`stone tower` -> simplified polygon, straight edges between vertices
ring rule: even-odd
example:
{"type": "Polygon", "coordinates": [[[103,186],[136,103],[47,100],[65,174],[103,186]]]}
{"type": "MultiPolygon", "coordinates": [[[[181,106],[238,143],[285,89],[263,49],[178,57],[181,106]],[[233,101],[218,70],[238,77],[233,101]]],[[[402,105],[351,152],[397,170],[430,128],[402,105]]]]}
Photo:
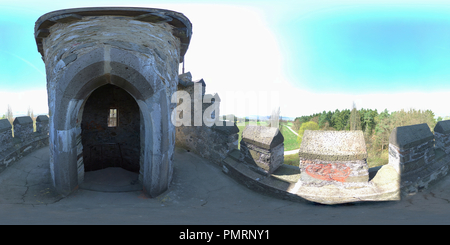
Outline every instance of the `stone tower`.
{"type": "Polygon", "coordinates": [[[35,23],[35,39],[46,68],[49,112],[50,116],[49,129],[50,167],[54,185],[61,194],[68,195],[83,181],[85,169],[99,169],[111,166],[119,166],[139,173],[140,180],[146,193],[154,197],[166,190],[171,180],[173,169],[172,164],[175,139],[175,127],[170,121],[171,112],[176,105],[171,103],[171,95],[177,90],[179,62],[182,62],[190,41],[192,30],[191,23],[183,14],[168,10],[147,8],[99,7],[89,8],[66,9],[48,13],[40,17],[35,23]]]}

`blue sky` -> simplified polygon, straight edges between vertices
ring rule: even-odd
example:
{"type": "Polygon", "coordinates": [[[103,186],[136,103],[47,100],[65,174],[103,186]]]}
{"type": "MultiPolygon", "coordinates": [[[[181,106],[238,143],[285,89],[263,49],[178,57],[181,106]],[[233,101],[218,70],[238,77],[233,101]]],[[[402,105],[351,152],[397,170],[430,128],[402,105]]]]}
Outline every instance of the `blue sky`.
{"type": "Polygon", "coordinates": [[[357,1],[353,0],[331,1],[291,1],[287,0],[271,1],[157,1],[100,1],[0,1],[0,110],[0,114],[6,113],[7,103],[11,104],[16,115],[24,113],[30,105],[36,113],[45,113],[47,108],[45,66],[36,47],[33,34],[34,23],[42,14],[59,9],[92,6],[135,6],[164,8],[184,13],[193,22],[193,33],[185,64],[186,71],[190,71],[195,79],[203,78],[207,85],[207,93],[219,93],[222,99],[221,114],[234,113],[238,115],[267,114],[269,109],[279,105],[283,116],[294,117],[324,111],[350,108],[354,100],[358,107],[392,111],[412,108],[433,110],[437,116],[450,116],[450,109],[446,106],[450,92],[450,4],[445,4],[441,1],[357,1]],[[237,106],[251,102],[232,99],[256,96],[258,102],[256,106],[237,106]]]}
{"type": "Polygon", "coordinates": [[[312,91],[319,92],[342,92],[363,93],[368,91],[377,92],[386,92],[386,86],[393,92],[404,90],[432,92],[450,88],[450,70],[446,68],[450,57],[450,7],[416,6],[396,5],[398,6],[350,6],[325,10],[305,18],[292,18],[289,24],[282,27],[286,33],[289,29],[293,32],[287,40],[287,44],[292,48],[291,63],[296,64],[303,69],[291,69],[292,77],[303,77],[305,82],[300,85],[312,91]]]}

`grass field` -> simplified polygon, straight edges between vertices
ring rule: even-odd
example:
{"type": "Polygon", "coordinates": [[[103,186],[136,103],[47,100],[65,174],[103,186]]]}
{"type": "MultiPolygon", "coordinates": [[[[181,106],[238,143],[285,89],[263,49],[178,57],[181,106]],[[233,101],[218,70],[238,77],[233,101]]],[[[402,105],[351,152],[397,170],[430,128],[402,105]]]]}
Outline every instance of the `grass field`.
{"type": "MultiPolygon", "coordinates": [[[[282,128],[281,132],[284,138],[284,150],[287,151],[294,150],[299,148],[299,146],[297,142],[297,136],[288,129],[286,127],[282,127],[282,128]]],[[[242,137],[242,133],[245,128],[245,126],[244,125],[240,126],[238,124],[239,132],[239,142],[241,141],[242,137]]],[[[263,121],[261,122],[257,122],[257,125],[266,126],[267,124],[268,123],[263,121]]],[[[246,122],[246,125],[248,125],[248,122],[246,122]]],[[[240,148],[240,144],[238,147],[240,148]]]]}
{"type": "Polygon", "coordinates": [[[297,141],[297,135],[296,135],[290,130],[284,126],[283,125],[281,132],[284,138],[284,150],[287,151],[298,149],[300,148],[300,146],[297,141]]]}

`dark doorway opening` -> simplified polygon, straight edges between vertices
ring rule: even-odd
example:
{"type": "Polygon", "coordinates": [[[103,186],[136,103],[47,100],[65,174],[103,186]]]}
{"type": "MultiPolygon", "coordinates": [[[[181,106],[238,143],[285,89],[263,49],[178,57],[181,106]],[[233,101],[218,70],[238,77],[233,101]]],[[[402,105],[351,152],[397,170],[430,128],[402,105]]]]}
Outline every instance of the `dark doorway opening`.
{"type": "Polygon", "coordinates": [[[140,152],[140,114],[139,107],[134,98],[123,89],[114,85],[108,84],[98,88],[90,95],[85,104],[81,124],[81,136],[83,147],[83,159],[85,172],[98,170],[113,167],[119,167],[132,172],[138,173],[140,166],[139,162],[140,152]]]}

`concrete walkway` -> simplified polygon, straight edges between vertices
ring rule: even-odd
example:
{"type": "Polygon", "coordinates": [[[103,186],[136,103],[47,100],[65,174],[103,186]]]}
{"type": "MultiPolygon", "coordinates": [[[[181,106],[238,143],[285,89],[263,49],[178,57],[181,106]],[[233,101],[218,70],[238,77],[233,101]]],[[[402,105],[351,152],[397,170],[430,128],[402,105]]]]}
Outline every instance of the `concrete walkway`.
{"type": "MultiPolygon", "coordinates": [[[[174,161],[174,180],[169,190],[156,198],[149,198],[140,190],[131,190],[115,192],[110,189],[104,191],[96,190],[79,189],[69,196],[64,198],[57,194],[52,187],[48,163],[49,159],[48,146],[30,154],[0,173],[0,224],[260,224],[436,224],[450,224],[450,178],[445,179],[430,189],[396,202],[369,202],[346,205],[338,205],[332,206],[293,202],[262,195],[248,189],[224,174],[218,166],[205,160],[194,154],[177,148],[174,161]]],[[[113,178],[118,182],[132,185],[133,175],[120,174],[113,178]],[[124,181],[121,177],[128,178],[129,182],[124,181]]],[[[97,179],[97,185],[102,181],[97,179]]],[[[83,186],[89,186],[88,182],[83,186]]]]}
{"type": "Polygon", "coordinates": [[[285,151],[284,150],[284,155],[289,155],[298,154],[299,153],[299,149],[295,149],[297,150],[285,151]]]}
{"type": "MultiPolygon", "coordinates": [[[[286,151],[285,150],[284,155],[289,155],[298,154],[299,150],[300,149],[294,149],[296,150],[286,151]]],[[[288,126],[287,125],[283,125],[286,127],[296,135],[298,136],[298,133],[297,133],[288,126]]]]}
{"type": "Polygon", "coordinates": [[[298,136],[298,133],[296,132],[290,127],[286,125],[283,125],[286,127],[296,135],[298,136]]]}

